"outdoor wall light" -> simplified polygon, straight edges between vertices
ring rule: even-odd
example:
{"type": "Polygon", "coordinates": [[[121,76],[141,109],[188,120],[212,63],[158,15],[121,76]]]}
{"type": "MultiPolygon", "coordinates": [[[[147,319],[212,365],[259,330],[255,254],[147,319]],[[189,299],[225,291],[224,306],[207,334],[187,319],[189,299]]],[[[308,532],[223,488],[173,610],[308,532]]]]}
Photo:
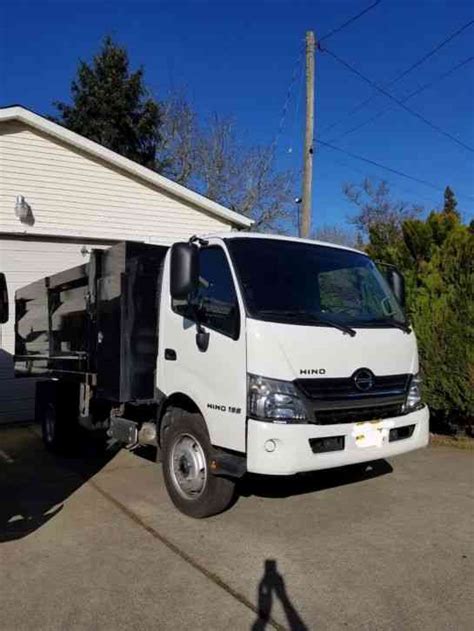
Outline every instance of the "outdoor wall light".
{"type": "Polygon", "coordinates": [[[15,213],[16,215],[22,223],[29,223],[31,215],[31,208],[22,195],[18,195],[16,198],[15,207],[15,213]]]}

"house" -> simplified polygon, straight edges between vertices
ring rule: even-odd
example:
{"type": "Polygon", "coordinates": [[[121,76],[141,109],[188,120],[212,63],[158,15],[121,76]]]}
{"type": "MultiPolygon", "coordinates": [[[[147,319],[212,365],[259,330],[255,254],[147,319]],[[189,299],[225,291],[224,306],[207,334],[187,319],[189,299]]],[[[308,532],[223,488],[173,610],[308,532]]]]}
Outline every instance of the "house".
{"type": "Polygon", "coordinates": [[[27,420],[33,416],[34,383],[30,380],[15,379],[13,373],[14,333],[14,295],[17,288],[58,271],[86,262],[92,247],[106,247],[123,240],[164,243],[187,238],[193,234],[248,229],[252,221],[118,154],[20,106],[0,108],[0,271],[6,274],[11,303],[9,323],[0,326],[0,423],[27,420]]]}

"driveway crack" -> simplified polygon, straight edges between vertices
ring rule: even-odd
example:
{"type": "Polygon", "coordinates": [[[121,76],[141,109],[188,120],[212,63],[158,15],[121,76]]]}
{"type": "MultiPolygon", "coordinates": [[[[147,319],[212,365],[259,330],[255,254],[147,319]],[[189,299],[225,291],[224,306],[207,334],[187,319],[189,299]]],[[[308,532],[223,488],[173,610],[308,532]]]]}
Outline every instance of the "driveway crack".
{"type": "MultiPolygon", "coordinates": [[[[209,570],[157,530],[148,524],[135,513],[94,481],[91,478],[88,482],[93,488],[137,525],[142,528],[152,536],[163,544],[172,552],[179,557],[228,594],[259,617],[259,609],[242,594],[231,586],[215,573],[209,570]]],[[[265,620],[267,625],[279,631],[285,631],[285,627],[271,617],[265,620]]]]}

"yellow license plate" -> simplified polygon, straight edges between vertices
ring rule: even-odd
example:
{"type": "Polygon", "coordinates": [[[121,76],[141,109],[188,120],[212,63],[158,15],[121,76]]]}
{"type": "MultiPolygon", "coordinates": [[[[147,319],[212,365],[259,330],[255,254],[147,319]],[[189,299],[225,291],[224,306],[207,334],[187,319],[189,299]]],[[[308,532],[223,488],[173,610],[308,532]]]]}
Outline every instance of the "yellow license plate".
{"type": "Polygon", "coordinates": [[[385,431],[380,420],[374,420],[376,421],[359,422],[355,423],[353,434],[356,446],[361,448],[368,447],[378,447],[383,445],[385,431]]]}

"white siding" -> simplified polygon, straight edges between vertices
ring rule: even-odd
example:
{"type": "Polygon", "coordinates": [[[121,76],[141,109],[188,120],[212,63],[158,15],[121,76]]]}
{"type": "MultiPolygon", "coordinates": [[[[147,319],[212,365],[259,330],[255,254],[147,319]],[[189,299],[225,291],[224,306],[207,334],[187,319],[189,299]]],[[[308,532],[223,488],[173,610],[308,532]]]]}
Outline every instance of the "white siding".
{"type": "Polygon", "coordinates": [[[199,232],[204,233],[231,230],[230,224],[166,193],[161,190],[59,141],[17,122],[10,121],[0,124],[0,231],[31,234],[152,241],[157,239],[169,242],[199,232]],[[15,197],[22,194],[31,207],[35,223],[31,226],[20,223],[14,212],[15,197]]]}

